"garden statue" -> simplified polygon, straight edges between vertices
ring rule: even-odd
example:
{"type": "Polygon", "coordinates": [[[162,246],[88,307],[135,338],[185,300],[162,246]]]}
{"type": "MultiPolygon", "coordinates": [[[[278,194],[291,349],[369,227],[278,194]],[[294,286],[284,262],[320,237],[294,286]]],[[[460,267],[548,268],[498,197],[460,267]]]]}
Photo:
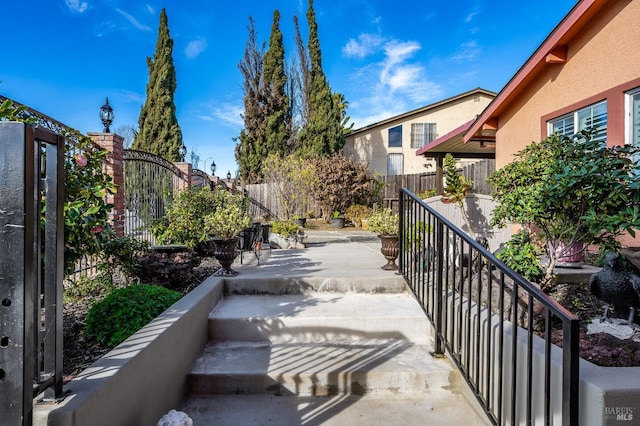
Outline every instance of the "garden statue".
{"type": "Polygon", "coordinates": [[[640,276],[628,272],[625,268],[618,253],[610,252],[605,255],[604,266],[599,272],[591,276],[590,283],[590,292],[599,299],[604,301],[606,305],[604,313],[601,321],[609,320],[608,315],[610,304],[614,304],[615,308],[620,309],[629,309],[628,325],[635,329],[634,319],[636,308],[640,308],[640,276]]]}

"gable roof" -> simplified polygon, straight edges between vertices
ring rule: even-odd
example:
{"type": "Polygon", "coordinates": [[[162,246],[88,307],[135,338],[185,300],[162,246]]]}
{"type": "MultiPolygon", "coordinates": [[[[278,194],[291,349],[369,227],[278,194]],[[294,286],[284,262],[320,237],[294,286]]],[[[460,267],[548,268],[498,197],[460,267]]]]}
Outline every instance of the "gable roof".
{"type": "Polygon", "coordinates": [[[473,138],[480,136],[494,135],[499,125],[498,118],[503,111],[509,106],[511,102],[527,89],[528,85],[548,64],[561,63],[566,60],[566,50],[569,43],[581,29],[585,27],[607,2],[607,0],[580,0],[574,7],[547,37],[544,41],[492,101],[465,133],[462,138],[463,142],[468,142],[473,138]]]}
{"type": "Polygon", "coordinates": [[[468,91],[446,99],[412,110],[366,126],[358,129],[353,130],[345,136],[350,136],[369,131],[373,128],[385,125],[395,121],[404,119],[442,106],[455,101],[477,94],[484,94],[492,97],[496,97],[496,93],[478,87],[478,88],[468,91]]]}

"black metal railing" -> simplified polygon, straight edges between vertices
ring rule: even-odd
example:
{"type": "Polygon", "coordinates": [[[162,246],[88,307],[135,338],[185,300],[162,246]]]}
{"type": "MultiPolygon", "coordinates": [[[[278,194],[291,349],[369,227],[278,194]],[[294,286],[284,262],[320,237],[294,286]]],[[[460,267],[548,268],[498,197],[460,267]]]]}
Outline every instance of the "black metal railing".
{"type": "Polygon", "coordinates": [[[64,174],[64,137],[46,130],[15,122],[2,122],[0,127],[0,227],[2,234],[0,245],[0,414],[3,424],[31,424],[34,397],[44,392],[44,399],[54,399],[62,396],[63,364],[62,360],[63,314],[62,294],[64,243],[63,216],[64,174]]]}
{"type": "Polygon", "coordinates": [[[459,229],[409,191],[402,189],[399,194],[400,230],[400,270],[435,329],[435,354],[440,355],[449,354],[492,423],[501,425],[531,424],[535,423],[575,425],[579,424],[579,320],[538,288],[508,267],[488,251],[482,236],[471,236],[459,229]]]}

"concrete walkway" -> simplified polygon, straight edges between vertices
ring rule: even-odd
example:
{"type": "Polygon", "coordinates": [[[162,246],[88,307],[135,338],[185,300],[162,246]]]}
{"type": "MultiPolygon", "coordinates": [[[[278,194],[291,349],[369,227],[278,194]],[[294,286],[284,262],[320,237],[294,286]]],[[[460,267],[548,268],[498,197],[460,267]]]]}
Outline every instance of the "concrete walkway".
{"type": "Polygon", "coordinates": [[[399,274],[380,269],[387,262],[380,252],[380,241],[375,234],[367,231],[346,229],[333,231],[307,231],[307,248],[262,250],[260,263],[253,253],[244,253],[242,264],[236,263],[232,267],[240,272],[236,277],[225,278],[226,297],[209,317],[210,342],[192,372],[193,393],[178,409],[185,412],[199,425],[450,425],[486,423],[464,396],[466,385],[447,358],[435,359],[428,353],[433,350],[432,330],[416,301],[408,294],[404,280],[399,274]],[[366,382],[366,392],[358,391],[359,382],[366,382]],[[317,389],[335,389],[324,394],[317,389]]]}

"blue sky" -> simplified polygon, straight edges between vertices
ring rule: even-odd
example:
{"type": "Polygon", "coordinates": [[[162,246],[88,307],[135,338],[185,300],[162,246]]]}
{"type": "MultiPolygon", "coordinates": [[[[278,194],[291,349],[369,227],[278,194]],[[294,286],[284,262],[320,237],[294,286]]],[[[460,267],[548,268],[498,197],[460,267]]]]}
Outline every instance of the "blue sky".
{"type": "MultiPolygon", "coordinates": [[[[112,131],[123,125],[137,126],[138,115],[144,102],[148,71],[145,59],[154,55],[161,8],[167,9],[170,33],[175,42],[173,55],[178,85],[175,97],[178,118],[186,146],[200,155],[200,168],[208,168],[213,160],[218,166],[217,175],[235,174],[234,140],[242,128],[242,76],[237,66],[244,53],[249,15],[254,18],[259,41],[268,41],[274,10],[279,9],[287,56],[295,51],[292,18],[297,14],[303,38],[307,39],[306,0],[186,0],[146,1],[106,0],[36,0],[28,2],[8,1],[2,5],[3,37],[0,64],[0,94],[10,97],[83,132],[102,131],[98,110],[107,96],[116,113],[112,131]]],[[[576,0],[539,0],[535,1],[479,0],[436,1],[432,0],[314,0],[324,69],[332,89],[343,94],[349,103],[348,113],[357,128],[479,87],[498,92],[574,5],[576,0]]]]}

